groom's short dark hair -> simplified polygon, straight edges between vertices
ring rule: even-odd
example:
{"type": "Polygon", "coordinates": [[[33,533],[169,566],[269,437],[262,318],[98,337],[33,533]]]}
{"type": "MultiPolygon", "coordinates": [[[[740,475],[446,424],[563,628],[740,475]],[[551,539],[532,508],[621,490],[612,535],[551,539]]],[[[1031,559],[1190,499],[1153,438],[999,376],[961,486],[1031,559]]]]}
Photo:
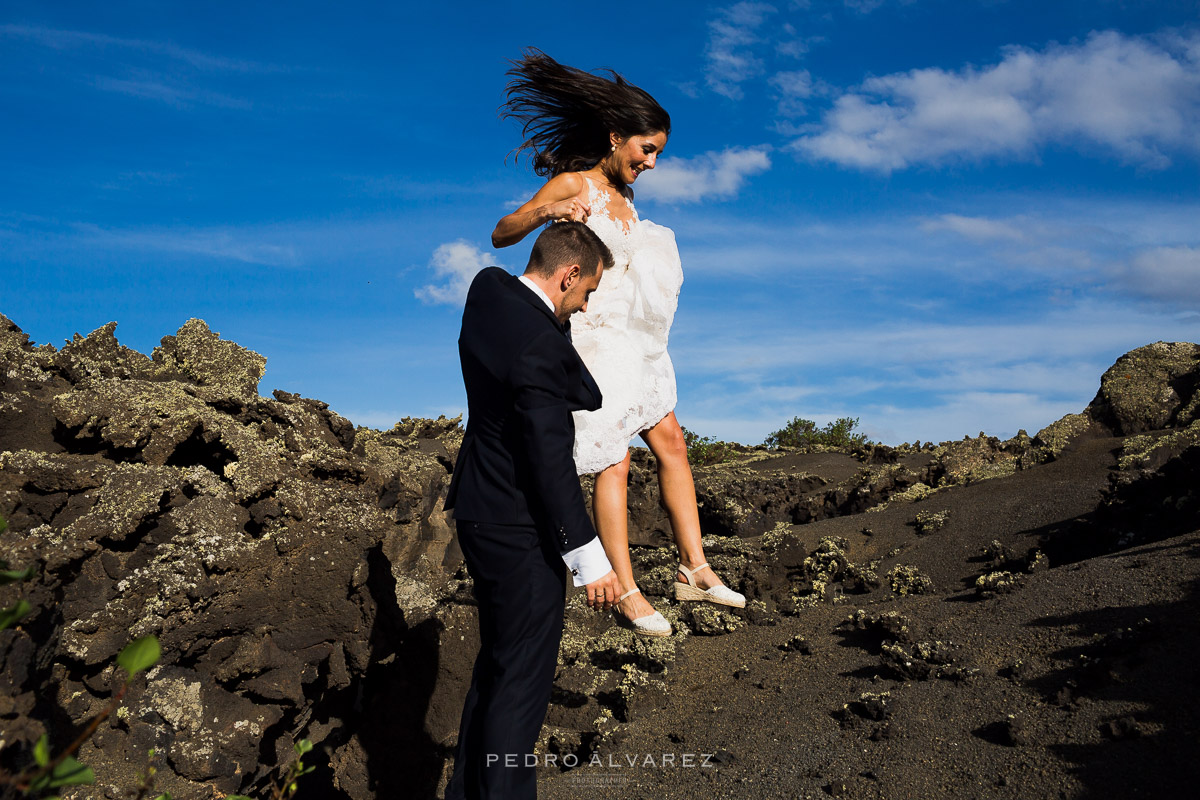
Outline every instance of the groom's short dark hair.
{"type": "Polygon", "coordinates": [[[546,227],[534,243],[525,272],[548,278],[553,276],[558,267],[564,264],[579,264],[581,277],[591,277],[600,264],[605,270],[613,266],[613,257],[607,246],[589,227],[579,222],[556,222],[546,227]]]}

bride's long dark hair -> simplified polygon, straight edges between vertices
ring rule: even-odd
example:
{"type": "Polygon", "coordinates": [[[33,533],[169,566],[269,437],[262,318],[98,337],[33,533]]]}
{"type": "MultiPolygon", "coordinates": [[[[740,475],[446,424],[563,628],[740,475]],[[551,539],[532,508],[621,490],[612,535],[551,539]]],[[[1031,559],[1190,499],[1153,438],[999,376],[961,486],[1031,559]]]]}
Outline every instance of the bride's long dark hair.
{"type": "Polygon", "coordinates": [[[528,150],[531,154],[534,173],[544,176],[589,169],[610,152],[609,132],[614,132],[623,137],[661,132],[670,135],[670,117],[650,94],[628,82],[613,70],[604,70],[606,77],[561,64],[538,49],[529,48],[521,59],[512,61],[513,67],[506,74],[513,76],[506,88],[507,101],[501,106],[501,117],[519,120],[525,140],[514,152],[518,156],[528,150]]]}

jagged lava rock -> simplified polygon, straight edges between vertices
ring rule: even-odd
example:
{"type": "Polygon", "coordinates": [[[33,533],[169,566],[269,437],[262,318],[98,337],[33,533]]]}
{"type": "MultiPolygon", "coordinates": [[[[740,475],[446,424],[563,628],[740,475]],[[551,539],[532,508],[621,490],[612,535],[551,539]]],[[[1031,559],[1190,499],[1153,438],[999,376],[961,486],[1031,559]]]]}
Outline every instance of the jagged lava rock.
{"type": "Polygon", "coordinates": [[[412,681],[437,665],[444,623],[433,617],[447,579],[441,565],[450,536],[440,505],[462,434],[457,420],[404,421],[389,432],[358,429],[320,402],[284,392],[265,399],[256,393],[266,359],[214,334],[200,320],[190,320],[149,358],[119,345],[111,323],[58,349],[33,345],[7,318],[0,321],[0,512],[11,524],[0,537],[0,556],[14,565],[38,567],[35,581],[0,589],[0,606],[22,595],[35,607],[19,628],[0,631],[0,683],[12,701],[0,708],[7,761],[19,762],[49,722],[52,744],[61,746],[104,705],[113,686],[113,658],[131,637],[155,633],[164,649],[160,665],[132,686],[123,710],[80,753],[97,774],[101,790],[115,797],[132,785],[131,765],[142,764],[151,745],[167,755],[157,789],[185,797],[256,791],[276,768],[290,760],[293,740],[302,734],[318,743],[340,785],[364,787],[349,797],[365,800],[401,779],[365,781],[366,760],[392,754],[397,736],[347,721],[365,713],[359,699],[365,688],[396,699],[385,711],[404,722],[399,774],[437,772],[433,709],[470,671],[465,655],[416,692],[412,681]],[[47,701],[58,707],[50,718],[33,710],[47,701]],[[389,667],[403,653],[404,670],[389,667]]]}
{"type": "Polygon", "coordinates": [[[201,319],[190,319],[172,336],[164,337],[160,346],[154,349],[153,360],[163,375],[176,374],[200,386],[222,386],[237,389],[246,394],[256,393],[258,384],[264,373],[266,361],[264,357],[235,343],[222,340],[201,319]]]}

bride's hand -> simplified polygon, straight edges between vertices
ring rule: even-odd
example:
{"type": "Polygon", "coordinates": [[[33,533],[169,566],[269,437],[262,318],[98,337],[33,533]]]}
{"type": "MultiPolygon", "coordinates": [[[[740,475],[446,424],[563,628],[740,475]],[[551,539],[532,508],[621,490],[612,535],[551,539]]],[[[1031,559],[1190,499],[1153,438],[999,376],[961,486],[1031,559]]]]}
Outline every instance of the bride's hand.
{"type": "Polygon", "coordinates": [[[546,216],[548,220],[557,221],[567,221],[586,222],[590,214],[590,207],[582,193],[581,194],[546,206],[546,216]]]}
{"type": "Polygon", "coordinates": [[[527,234],[548,223],[556,221],[573,221],[584,222],[589,218],[591,210],[588,200],[588,189],[586,181],[577,173],[560,173],[543,185],[535,195],[517,209],[501,218],[492,233],[493,247],[500,248],[512,245],[522,240],[527,234]]]}

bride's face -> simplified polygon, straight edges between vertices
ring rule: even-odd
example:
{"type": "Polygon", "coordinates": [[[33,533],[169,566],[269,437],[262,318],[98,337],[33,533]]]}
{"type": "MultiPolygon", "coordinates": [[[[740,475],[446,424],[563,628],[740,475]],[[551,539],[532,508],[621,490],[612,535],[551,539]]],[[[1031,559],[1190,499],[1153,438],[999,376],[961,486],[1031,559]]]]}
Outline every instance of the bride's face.
{"type": "Polygon", "coordinates": [[[666,146],[667,138],[666,134],[661,132],[653,132],[645,135],[636,135],[626,138],[613,135],[612,142],[616,147],[610,158],[612,177],[627,185],[633,183],[641,172],[654,168],[658,157],[666,146]]]}

